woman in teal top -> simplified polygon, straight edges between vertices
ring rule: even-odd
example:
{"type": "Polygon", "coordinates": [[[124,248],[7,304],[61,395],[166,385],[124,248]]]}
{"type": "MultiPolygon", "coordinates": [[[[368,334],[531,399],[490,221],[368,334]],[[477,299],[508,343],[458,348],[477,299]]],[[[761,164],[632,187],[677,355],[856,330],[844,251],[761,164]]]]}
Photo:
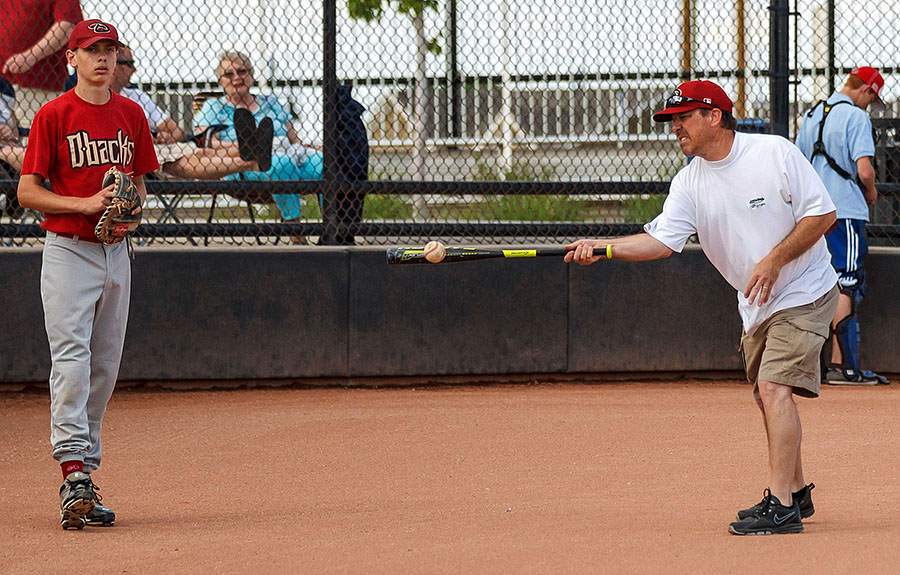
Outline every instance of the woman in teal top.
{"type": "MultiPolygon", "coordinates": [[[[236,108],[245,108],[252,113],[257,124],[265,117],[272,118],[275,144],[273,148],[272,165],[268,171],[244,172],[227,176],[226,179],[265,180],[313,180],[322,178],[322,153],[302,144],[292,125],[290,115],[274,95],[255,95],[250,93],[250,89],[254,84],[253,67],[246,55],[236,51],[223,53],[216,71],[218,80],[225,93],[224,97],[207,100],[199,111],[194,123],[201,132],[211,125],[224,125],[228,127],[216,133],[210,145],[215,148],[225,148],[229,154],[239,156],[236,133],[233,119],[236,108]]],[[[301,196],[297,194],[280,194],[273,196],[284,220],[295,220],[301,216],[301,196]]]]}

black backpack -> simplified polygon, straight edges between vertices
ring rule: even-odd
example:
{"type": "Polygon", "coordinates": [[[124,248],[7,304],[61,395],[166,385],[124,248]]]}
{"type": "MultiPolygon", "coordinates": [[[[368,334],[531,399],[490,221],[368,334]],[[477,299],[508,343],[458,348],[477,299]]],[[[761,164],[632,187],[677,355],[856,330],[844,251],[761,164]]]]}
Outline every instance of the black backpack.
{"type": "Polygon", "coordinates": [[[344,191],[343,183],[368,180],[369,148],[366,128],[362,118],[365,108],[351,97],[351,85],[338,85],[336,96],[337,135],[336,150],[337,181],[339,188],[335,193],[335,202],[323,202],[323,210],[326,221],[330,220],[337,224],[338,229],[332,241],[320,240],[320,243],[343,245],[354,245],[354,234],[361,222],[365,194],[344,191]],[[337,212],[330,218],[332,209],[337,212]]]}
{"type": "Polygon", "coordinates": [[[366,128],[362,118],[365,108],[351,96],[351,87],[347,85],[338,85],[337,90],[337,162],[339,173],[339,179],[343,181],[363,181],[368,179],[369,148],[366,128]]]}

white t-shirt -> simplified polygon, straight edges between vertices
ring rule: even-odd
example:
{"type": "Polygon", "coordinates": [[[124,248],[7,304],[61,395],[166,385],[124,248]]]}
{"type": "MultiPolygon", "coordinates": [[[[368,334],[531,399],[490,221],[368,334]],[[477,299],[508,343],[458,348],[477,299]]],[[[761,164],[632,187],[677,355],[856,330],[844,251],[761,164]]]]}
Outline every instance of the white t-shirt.
{"type": "Polygon", "coordinates": [[[748,305],[743,293],[757,264],[790,233],[803,217],[829,214],[835,208],[821,180],[801,152],[785,138],[770,135],[735,133],[735,140],[729,155],[721,161],[711,162],[697,157],[674,177],[662,213],[644,227],[645,231],[674,251],[681,252],[688,237],[696,232],[704,253],[729,284],[737,290],[738,308],[745,332],[750,333],[776,311],[808,304],[823,296],[836,285],[837,279],[824,238],[820,238],[813,247],[783,267],[772,289],[769,301],[764,306],[748,305]]]}
{"type": "Polygon", "coordinates": [[[138,103],[143,109],[149,125],[154,130],[167,118],[167,114],[154,102],[150,96],[141,90],[136,88],[125,87],[121,91],[121,95],[126,97],[138,103]]]}

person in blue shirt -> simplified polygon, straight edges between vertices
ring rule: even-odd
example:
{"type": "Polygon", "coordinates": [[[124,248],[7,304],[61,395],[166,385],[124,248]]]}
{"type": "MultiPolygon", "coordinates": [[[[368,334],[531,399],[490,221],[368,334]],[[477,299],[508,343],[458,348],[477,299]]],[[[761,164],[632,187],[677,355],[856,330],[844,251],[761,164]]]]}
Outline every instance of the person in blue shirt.
{"type": "MultiPolygon", "coordinates": [[[[313,180],[322,178],[322,153],[315,148],[302,143],[292,124],[290,114],[274,95],[255,94],[250,91],[254,84],[254,69],[248,57],[241,52],[229,51],[221,55],[215,74],[225,94],[222,98],[208,99],[203,105],[194,122],[200,132],[209,126],[224,125],[228,127],[216,133],[210,145],[240,158],[242,152],[235,124],[236,111],[247,110],[252,114],[253,122],[260,127],[260,138],[264,138],[262,127],[271,121],[271,133],[269,142],[259,142],[259,148],[267,148],[271,144],[271,167],[266,166],[270,158],[255,158],[267,169],[231,175],[227,179],[264,180],[313,180]]],[[[280,194],[275,196],[275,201],[285,221],[297,220],[301,215],[301,196],[297,194],[280,194]]]]}
{"type": "Polygon", "coordinates": [[[856,309],[865,294],[866,284],[863,262],[867,253],[866,224],[869,219],[869,208],[877,199],[873,158],[875,150],[871,121],[866,111],[871,104],[883,104],[879,95],[885,81],[877,69],[869,67],[859,67],[852,70],[844,86],[825,101],[817,103],[804,117],[795,143],[809,160],[824,183],[837,210],[837,225],[826,237],[833,265],[838,274],[841,291],[838,308],[832,326],[830,365],[824,374],[825,382],[838,385],[874,385],[889,382],[885,377],[859,368],[859,328],[856,309]]]}

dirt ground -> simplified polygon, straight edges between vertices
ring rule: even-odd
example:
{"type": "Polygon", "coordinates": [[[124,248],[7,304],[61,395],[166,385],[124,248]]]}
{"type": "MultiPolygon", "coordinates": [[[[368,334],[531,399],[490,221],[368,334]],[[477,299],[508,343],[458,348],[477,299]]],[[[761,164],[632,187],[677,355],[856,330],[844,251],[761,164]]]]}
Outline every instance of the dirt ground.
{"type": "Polygon", "coordinates": [[[362,389],[245,389],[229,391],[167,391],[124,389],[114,395],[104,424],[104,466],[94,475],[105,501],[118,515],[116,527],[63,532],[58,521],[59,468],[50,457],[48,399],[39,393],[0,393],[1,436],[0,489],[7,517],[0,525],[0,572],[28,574],[77,570],[90,573],[782,573],[896,573],[900,562],[900,385],[874,388],[826,388],[818,400],[798,400],[804,425],[805,468],[817,511],[802,534],[742,538],[726,533],[736,511],[759,501],[766,481],[766,456],[763,427],[748,386],[737,382],[680,382],[362,389]]]}

